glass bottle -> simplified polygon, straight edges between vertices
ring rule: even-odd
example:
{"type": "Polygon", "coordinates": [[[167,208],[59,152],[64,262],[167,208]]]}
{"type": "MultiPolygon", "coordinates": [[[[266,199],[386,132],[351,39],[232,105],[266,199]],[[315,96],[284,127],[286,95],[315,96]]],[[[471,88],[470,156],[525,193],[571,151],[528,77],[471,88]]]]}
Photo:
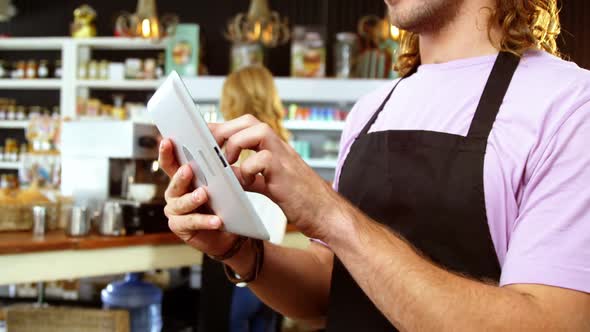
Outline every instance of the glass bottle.
{"type": "Polygon", "coordinates": [[[41,60],[38,67],[37,74],[38,78],[45,79],[49,77],[48,61],[46,60],[41,60]]]}
{"type": "Polygon", "coordinates": [[[37,64],[35,60],[29,60],[26,67],[25,76],[28,79],[33,79],[37,78],[37,64]]]}
{"type": "Polygon", "coordinates": [[[55,61],[54,74],[54,78],[62,79],[62,62],[61,60],[57,60],[55,61]]]}
{"type": "Polygon", "coordinates": [[[334,70],[336,78],[350,78],[354,77],[354,68],[356,64],[356,60],[358,53],[358,37],[352,33],[338,33],[336,36],[336,42],[334,45],[334,63],[335,67],[334,70]]]}

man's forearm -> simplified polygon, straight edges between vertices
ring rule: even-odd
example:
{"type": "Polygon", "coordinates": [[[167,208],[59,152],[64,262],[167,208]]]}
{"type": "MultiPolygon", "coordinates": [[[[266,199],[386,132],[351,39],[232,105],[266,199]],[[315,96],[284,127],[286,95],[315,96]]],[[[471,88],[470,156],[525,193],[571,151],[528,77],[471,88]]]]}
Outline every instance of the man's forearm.
{"type": "MultiPolygon", "coordinates": [[[[305,250],[282,247],[265,242],[265,253],[263,269],[257,280],[249,285],[261,300],[277,311],[290,317],[316,322],[325,318],[329,296],[330,282],[333,260],[333,255],[330,250],[317,244],[312,243],[309,248],[305,250]]],[[[236,257],[227,262],[238,274],[245,274],[251,271],[254,259],[252,251],[247,248],[243,248],[236,257]]]]}
{"type": "MultiPolygon", "coordinates": [[[[475,281],[453,274],[438,267],[421,256],[409,245],[399,237],[386,228],[376,223],[352,207],[348,207],[348,220],[338,220],[339,232],[334,232],[326,240],[363,290],[392,323],[401,330],[413,331],[428,330],[432,331],[515,330],[555,329],[564,330],[563,322],[542,307],[534,297],[513,289],[502,288],[475,281]]],[[[569,327],[579,326],[580,321],[572,314],[569,327]]]]}

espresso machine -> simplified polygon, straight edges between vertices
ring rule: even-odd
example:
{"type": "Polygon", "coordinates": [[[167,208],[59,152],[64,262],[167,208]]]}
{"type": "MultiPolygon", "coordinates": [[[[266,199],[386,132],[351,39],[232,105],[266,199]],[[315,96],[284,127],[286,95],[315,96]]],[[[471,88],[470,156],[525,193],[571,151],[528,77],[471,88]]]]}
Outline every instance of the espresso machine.
{"type": "MultiPolygon", "coordinates": [[[[107,207],[119,206],[116,211],[125,224],[125,233],[129,234],[168,231],[167,220],[163,213],[164,202],[163,195],[169,179],[159,168],[157,161],[158,155],[159,133],[154,125],[124,121],[105,121],[86,121],[64,122],[61,135],[62,173],[62,194],[74,197],[76,204],[83,205],[94,211],[100,211],[107,207]],[[147,193],[138,191],[149,189],[147,193]]],[[[106,235],[118,235],[115,231],[106,235]]]]}

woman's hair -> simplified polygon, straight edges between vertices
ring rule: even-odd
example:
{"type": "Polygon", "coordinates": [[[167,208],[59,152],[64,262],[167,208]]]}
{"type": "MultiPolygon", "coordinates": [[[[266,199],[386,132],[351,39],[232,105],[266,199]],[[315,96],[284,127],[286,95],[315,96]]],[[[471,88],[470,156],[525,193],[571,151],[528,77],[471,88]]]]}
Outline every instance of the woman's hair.
{"type": "MultiPolygon", "coordinates": [[[[529,49],[538,49],[559,56],[556,40],[560,32],[559,10],[557,6],[557,0],[496,0],[496,8],[490,16],[488,27],[488,36],[492,35],[490,30],[495,26],[500,26],[502,35],[499,45],[495,45],[501,50],[510,52],[520,56],[529,49]]],[[[419,44],[418,34],[405,31],[401,37],[401,51],[395,68],[401,76],[406,76],[415,70],[420,63],[419,44]]]]}
{"type": "Polygon", "coordinates": [[[289,132],[282,126],[282,119],[284,116],[284,110],[271,74],[267,69],[261,66],[249,66],[234,72],[228,76],[223,86],[220,108],[225,120],[230,120],[246,114],[250,114],[254,116],[259,120],[267,124],[286,142],[289,138],[289,132]]]}

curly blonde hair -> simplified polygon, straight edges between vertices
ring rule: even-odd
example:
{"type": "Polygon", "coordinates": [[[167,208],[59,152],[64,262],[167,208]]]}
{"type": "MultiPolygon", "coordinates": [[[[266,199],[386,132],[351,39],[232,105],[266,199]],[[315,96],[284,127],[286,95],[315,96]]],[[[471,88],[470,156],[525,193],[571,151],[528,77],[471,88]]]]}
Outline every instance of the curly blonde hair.
{"type": "Polygon", "coordinates": [[[221,112],[225,120],[231,120],[246,114],[250,114],[254,116],[262,122],[266,123],[286,142],[289,138],[289,133],[283,126],[282,121],[284,114],[284,109],[281,101],[271,73],[265,67],[259,66],[249,66],[238,70],[229,75],[225,81],[223,87],[220,105],[221,112]]]}
{"type": "MultiPolygon", "coordinates": [[[[507,51],[522,56],[524,52],[530,49],[542,50],[560,57],[556,41],[560,32],[559,9],[557,5],[557,0],[496,0],[496,8],[491,11],[488,28],[488,36],[490,36],[492,27],[499,26],[502,32],[502,37],[497,46],[498,50],[507,51]]],[[[410,32],[404,31],[401,36],[401,50],[395,68],[401,76],[406,76],[413,72],[420,64],[419,43],[418,35],[410,32]]]]}

